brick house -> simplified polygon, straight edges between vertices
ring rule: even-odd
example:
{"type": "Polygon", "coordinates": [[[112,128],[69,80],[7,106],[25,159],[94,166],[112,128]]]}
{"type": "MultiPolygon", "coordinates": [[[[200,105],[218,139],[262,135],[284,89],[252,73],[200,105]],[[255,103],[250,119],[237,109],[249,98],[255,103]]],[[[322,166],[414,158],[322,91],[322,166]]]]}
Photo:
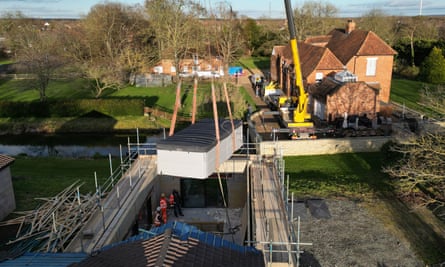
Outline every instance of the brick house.
{"type": "MultiPolygon", "coordinates": [[[[195,70],[196,71],[209,71],[220,72],[223,67],[222,61],[217,57],[213,56],[212,58],[208,59],[194,59],[190,58],[186,59],[182,59],[180,62],[180,68],[179,72],[186,73],[191,73],[195,70]]],[[[152,68],[151,73],[165,74],[175,76],[177,73],[173,60],[163,59],[156,66],[152,68]]]]}
{"type": "Polygon", "coordinates": [[[359,81],[370,83],[379,83],[381,88],[380,93],[379,100],[385,103],[389,102],[394,57],[396,53],[388,44],[371,31],[367,31],[355,29],[355,21],[349,20],[345,29],[338,29],[334,30],[330,33],[331,37],[326,47],[332,51],[339,60],[343,63],[346,68],[357,76],[359,81]]]}
{"type": "MultiPolygon", "coordinates": [[[[327,78],[328,74],[341,72],[346,70],[352,73],[356,78],[358,82],[364,82],[370,88],[379,88],[377,102],[388,103],[390,95],[390,90],[394,56],[396,52],[373,32],[356,29],[355,23],[349,19],[345,29],[335,29],[327,35],[308,38],[303,42],[299,42],[298,45],[303,80],[306,87],[308,87],[327,78]]],[[[293,70],[287,67],[293,63],[290,46],[274,46],[271,58],[271,79],[277,81],[283,91],[287,93],[293,73],[287,74],[293,70]],[[288,78],[282,78],[288,76],[288,78]]],[[[362,97],[358,95],[358,98],[350,100],[363,102],[362,97]]],[[[334,87],[330,92],[339,92],[334,87]]],[[[379,109],[379,105],[374,105],[377,112],[379,109]]],[[[354,106],[352,103],[347,106],[354,106]]],[[[349,84],[348,87],[354,87],[349,84]]]]}
{"type": "MultiPolygon", "coordinates": [[[[316,46],[304,43],[298,43],[298,48],[300,56],[301,68],[303,78],[305,84],[311,84],[321,80],[330,73],[343,70],[344,66],[335,56],[330,50],[324,47],[316,46]]],[[[291,92],[287,88],[291,88],[291,81],[293,76],[292,63],[293,63],[291,51],[289,46],[275,46],[272,51],[271,66],[271,79],[279,83],[284,92],[291,92]]]]}
{"type": "Polygon", "coordinates": [[[359,116],[365,116],[369,119],[375,119],[378,111],[380,103],[378,99],[380,89],[371,84],[362,81],[357,83],[356,76],[347,71],[337,73],[335,76],[330,75],[322,80],[321,82],[311,85],[308,89],[312,98],[312,113],[321,120],[332,122],[339,118],[343,118],[344,114],[351,114],[359,116]]]}

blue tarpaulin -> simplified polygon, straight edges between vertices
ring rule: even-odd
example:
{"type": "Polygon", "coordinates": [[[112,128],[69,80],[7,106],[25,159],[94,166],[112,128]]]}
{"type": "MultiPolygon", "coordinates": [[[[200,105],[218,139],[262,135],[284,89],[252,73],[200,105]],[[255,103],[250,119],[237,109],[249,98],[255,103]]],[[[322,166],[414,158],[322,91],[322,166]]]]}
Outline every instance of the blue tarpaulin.
{"type": "Polygon", "coordinates": [[[229,67],[228,72],[230,76],[232,76],[238,73],[240,76],[243,72],[243,68],[238,66],[231,66],[233,67],[229,67]]]}

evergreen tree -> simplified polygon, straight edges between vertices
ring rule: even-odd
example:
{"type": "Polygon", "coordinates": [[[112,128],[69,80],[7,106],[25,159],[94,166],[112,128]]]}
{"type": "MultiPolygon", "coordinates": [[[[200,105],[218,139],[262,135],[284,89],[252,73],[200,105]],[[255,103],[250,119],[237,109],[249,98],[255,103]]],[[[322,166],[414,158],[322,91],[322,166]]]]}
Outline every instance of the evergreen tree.
{"type": "Polygon", "coordinates": [[[421,77],[424,81],[429,83],[438,84],[445,83],[445,58],[440,48],[434,47],[429,54],[425,59],[422,65],[421,72],[421,77]]]}

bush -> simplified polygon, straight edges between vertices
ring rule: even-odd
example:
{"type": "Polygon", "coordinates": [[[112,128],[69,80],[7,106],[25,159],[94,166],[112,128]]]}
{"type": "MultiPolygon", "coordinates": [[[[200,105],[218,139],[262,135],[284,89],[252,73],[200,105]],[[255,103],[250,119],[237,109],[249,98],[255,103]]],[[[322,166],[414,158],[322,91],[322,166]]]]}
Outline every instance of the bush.
{"type": "Polygon", "coordinates": [[[429,55],[425,59],[422,65],[420,76],[422,80],[429,83],[438,84],[445,83],[445,58],[440,48],[434,47],[429,55]]]}
{"type": "Polygon", "coordinates": [[[143,111],[144,103],[143,99],[81,99],[79,100],[68,100],[39,102],[14,102],[4,101],[0,102],[0,117],[18,118],[29,117],[39,117],[43,118],[48,117],[75,117],[94,112],[100,114],[104,114],[110,116],[143,116],[143,111]]]}
{"type": "Polygon", "coordinates": [[[398,74],[403,77],[409,79],[413,80],[417,78],[420,72],[419,67],[415,66],[400,66],[398,70],[398,74]]]}

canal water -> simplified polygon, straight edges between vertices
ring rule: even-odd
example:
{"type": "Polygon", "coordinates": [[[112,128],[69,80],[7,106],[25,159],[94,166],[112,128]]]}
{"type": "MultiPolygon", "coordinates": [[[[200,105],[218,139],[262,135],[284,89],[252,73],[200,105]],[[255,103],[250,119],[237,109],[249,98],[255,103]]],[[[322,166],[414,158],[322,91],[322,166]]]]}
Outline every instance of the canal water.
{"type": "Polygon", "coordinates": [[[110,154],[113,156],[119,156],[122,149],[122,154],[125,155],[128,149],[128,142],[134,144],[138,143],[139,136],[139,143],[155,144],[162,135],[137,135],[136,130],[134,135],[109,135],[72,134],[48,135],[12,135],[0,136],[0,154],[13,156],[25,155],[35,157],[72,157],[76,158],[83,157],[106,156],[110,154]]]}

